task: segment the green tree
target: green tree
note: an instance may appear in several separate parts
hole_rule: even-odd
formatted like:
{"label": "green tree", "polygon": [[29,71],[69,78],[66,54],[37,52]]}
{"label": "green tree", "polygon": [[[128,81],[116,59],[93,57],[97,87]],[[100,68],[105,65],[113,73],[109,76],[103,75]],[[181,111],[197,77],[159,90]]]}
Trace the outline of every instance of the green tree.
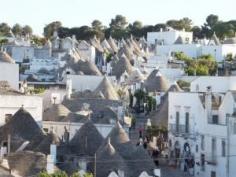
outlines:
{"label": "green tree", "polygon": [[30,35],[30,37],[33,33],[33,30],[32,29],[29,25],[25,25],[22,29],[23,36],[24,35]]}
{"label": "green tree", "polygon": [[125,17],[121,15],[116,15],[116,17],[115,18],[111,20],[110,27],[113,29],[125,29],[125,28],[128,23],[126,17]]}
{"label": "green tree", "polygon": [[16,24],[12,27],[12,31],[14,35],[21,35],[23,31],[23,29],[21,25],[17,23],[18,24]]}
{"label": "green tree", "polygon": [[103,26],[101,21],[97,20],[94,20],[91,24],[92,28],[96,30],[102,30]]}
{"label": "green tree", "polygon": [[177,30],[180,30],[185,29],[187,31],[191,31],[192,27],[192,20],[186,17],[185,18],[178,20],[170,20],[166,22],[167,25]]}
{"label": "green tree", "polygon": [[207,66],[203,65],[199,65],[196,69],[196,73],[198,76],[202,76],[207,75],[209,74],[209,70]]}
{"label": "green tree", "polygon": [[216,15],[213,14],[209,15],[206,19],[206,23],[207,21],[206,25],[210,27],[212,29],[213,29],[215,25],[219,22],[219,17]]}
{"label": "green tree", "polygon": [[54,31],[57,31],[61,26],[62,28],[62,23],[59,21],[55,21],[50,23],[44,27],[44,36],[49,39],[50,38],[52,37]]}
{"label": "green tree", "polygon": [[0,33],[3,35],[7,35],[10,31],[11,30],[10,26],[6,23],[1,23],[0,26]]}

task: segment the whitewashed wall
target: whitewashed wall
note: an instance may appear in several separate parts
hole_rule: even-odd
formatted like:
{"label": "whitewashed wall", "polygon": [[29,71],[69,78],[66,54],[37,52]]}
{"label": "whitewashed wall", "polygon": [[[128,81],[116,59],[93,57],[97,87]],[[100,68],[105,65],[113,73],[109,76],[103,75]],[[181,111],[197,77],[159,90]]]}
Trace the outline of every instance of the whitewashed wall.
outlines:
{"label": "whitewashed wall", "polygon": [[22,106],[23,104],[25,111],[26,109],[39,124],[42,120],[42,111],[43,113],[42,106],[42,98],[37,96],[22,96],[4,95],[0,95],[0,125],[3,125],[5,122],[5,115],[8,114],[15,114]]}
{"label": "whitewashed wall", "polygon": [[13,89],[18,90],[19,88],[19,68],[18,64],[13,64],[5,63],[1,62],[0,65],[0,81],[8,81],[8,82]]}
{"label": "whitewashed wall", "polygon": [[[94,91],[98,86],[101,82],[103,80],[104,76],[98,76],[82,75],[67,75],[67,79],[71,79],[72,81],[72,89],[76,91],[80,91],[89,90]],[[114,76],[109,76],[108,79],[114,83],[115,83],[116,80]]]}

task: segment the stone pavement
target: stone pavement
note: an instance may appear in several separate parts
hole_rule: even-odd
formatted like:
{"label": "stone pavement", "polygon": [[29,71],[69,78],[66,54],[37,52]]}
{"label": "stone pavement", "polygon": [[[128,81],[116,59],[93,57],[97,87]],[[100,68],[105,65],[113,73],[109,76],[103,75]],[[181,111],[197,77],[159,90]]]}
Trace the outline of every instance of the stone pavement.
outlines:
{"label": "stone pavement", "polygon": [[[161,169],[161,177],[193,177],[186,172],[181,171],[179,168],[169,167],[165,161],[166,160],[160,160],[160,165],[156,167],[160,169]],[[144,127],[147,120],[144,114],[138,114],[140,115],[136,115],[136,127],[135,129],[131,129],[130,134],[130,139],[133,144],[136,144],[139,138],[139,132],[138,130],[140,126],[143,127]]]}

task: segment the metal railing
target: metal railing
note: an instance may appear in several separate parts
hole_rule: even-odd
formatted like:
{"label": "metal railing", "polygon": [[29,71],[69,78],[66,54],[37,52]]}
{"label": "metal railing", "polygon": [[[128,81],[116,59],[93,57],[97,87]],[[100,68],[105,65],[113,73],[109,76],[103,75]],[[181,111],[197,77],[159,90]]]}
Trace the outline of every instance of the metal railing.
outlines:
{"label": "metal railing", "polygon": [[190,126],[174,124],[169,124],[169,130],[172,134],[181,135],[181,134],[184,135],[188,135],[193,133],[193,132]]}

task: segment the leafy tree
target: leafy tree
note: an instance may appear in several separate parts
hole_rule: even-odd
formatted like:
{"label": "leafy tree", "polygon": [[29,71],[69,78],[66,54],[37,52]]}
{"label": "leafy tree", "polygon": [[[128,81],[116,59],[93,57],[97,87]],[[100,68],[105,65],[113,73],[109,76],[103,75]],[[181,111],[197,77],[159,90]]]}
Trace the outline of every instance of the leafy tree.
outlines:
{"label": "leafy tree", "polygon": [[193,39],[195,40],[196,39],[200,39],[204,38],[204,36],[202,32],[202,29],[200,27],[196,26],[194,26],[191,30],[193,33]]}
{"label": "leafy tree", "polygon": [[8,40],[6,39],[0,39],[0,45],[4,45],[4,44],[8,43]]}
{"label": "leafy tree", "polygon": [[190,87],[190,83],[186,81],[182,80],[178,80],[177,83],[180,87],[181,88],[183,89],[188,88]]}
{"label": "leafy tree", "polygon": [[58,31],[58,36],[61,38],[63,38],[71,36],[71,29],[66,27],[60,27],[59,29],[58,27],[57,33]]}
{"label": "leafy tree", "polygon": [[7,35],[10,31],[11,28],[10,27],[7,23],[1,23],[0,26],[0,33],[3,35]]}
{"label": "leafy tree", "polygon": [[155,31],[160,31],[162,28],[162,30],[166,30],[167,26],[166,24],[160,23],[161,24],[156,24],[154,27]]}
{"label": "leafy tree", "polygon": [[128,23],[126,19],[127,18],[121,15],[116,15],[116,17],[115,18],[111,20],[110,27],[113,29],[125,29],[125,28]]}
{"label": "leafy tree", "polygon": [[98,20],[94,20],[91,24],[92,28],[96,30],[102,30],[103,26],[102,27],[102,22]]}
{"label": "leafy tree", "polygon": [[16,24],[12,27],[12,31],[14,35],[21,35],[23,31],[23,29],[21,25],[17,24]]}
{"label": "leafy tree", "polygon": [[192,20],[186,17],[185,18],[178,20],[171,20],[167,21],[167,22],[166,24],[171,27],[177,30],[179,30],[186,29],[184,30],[189,31],[193,28],[191,27],[192,25]]}
{"label": "leafy tree", "polygon": [[32,28],[28,25],[25,25],[22,29],[22,34],[25,35],[30,35],[31,36],[33,32]]}
{"label": "leafy tree", "polygon": [[48,38],[52,37],[54,31],[57,31],[61,26],[62,28],[62,23],[59,21],[55,21],[49,24],[44,27],[44,35],[47,39]]}
{"label": "leafy tree", "polygon": [[39,46],[41,46],[45,44],[46,43],[46,39],[44,37],[40,37],[35,35],[33,35],[31,39],[33,43]]}
{"label": "leafy tree", "polygon": [[204,65],[199,65],[196,69],[196,74],[199,76],[208,75],[209,74],[208,70],[209,71],[208,67]]}
{"label": "leafy tree", "polygon": [[206,25],[209,27],[211,28],[209,29],[213,29],[215,25],[219,22],[219,17],[216,15],[213,14],[209,15],[206,19],[206,23],[207,21]]}

